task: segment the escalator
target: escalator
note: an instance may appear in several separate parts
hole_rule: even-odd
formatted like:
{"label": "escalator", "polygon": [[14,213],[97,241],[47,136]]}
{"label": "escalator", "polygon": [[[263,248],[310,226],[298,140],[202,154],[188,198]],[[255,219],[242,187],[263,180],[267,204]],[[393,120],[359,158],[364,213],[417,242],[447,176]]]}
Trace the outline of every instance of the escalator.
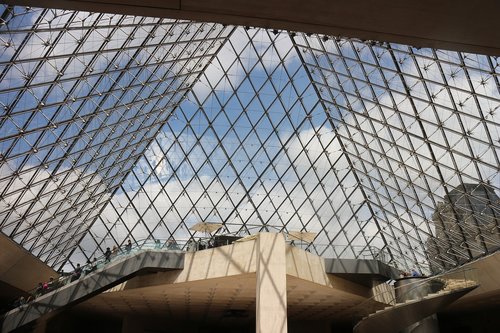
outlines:
{"label": "escalator", "polygon": [[108,263],[103,267],[59,288],[41,296],[28,303],[14,309],[6,313],[3,318],[2,332],[6,333],[31,323],[44,316],[69,307],[84,301],[109,289],[137,275],[170,270],[182,270],[184,265],[184,253],[180,251],[170,251],[151,249],[146,249],[131,253],[121,257]]}

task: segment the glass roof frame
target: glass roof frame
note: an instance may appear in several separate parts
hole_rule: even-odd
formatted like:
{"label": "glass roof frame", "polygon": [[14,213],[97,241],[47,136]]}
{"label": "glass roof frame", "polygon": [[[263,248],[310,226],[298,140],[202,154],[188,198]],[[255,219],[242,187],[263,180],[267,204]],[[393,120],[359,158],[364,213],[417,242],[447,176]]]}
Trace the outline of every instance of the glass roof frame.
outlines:
{"label": "glass roof frame", "polygon": [[74,265],[130,238],[176,239],[182,242],[197,235],[188,228],[197,221],[223,222],[223,232],[245,235],[259,231],[311,231],[319,234],[308,249],[320,255],[350,258],[381,258],[402,269],[416,268],[427,273],[451,268],[500,248],[500,116],[500,65],[498,57],[470,54],[348,38],[164,19],[1,5],[0,34],[0,231],[56,269]]}

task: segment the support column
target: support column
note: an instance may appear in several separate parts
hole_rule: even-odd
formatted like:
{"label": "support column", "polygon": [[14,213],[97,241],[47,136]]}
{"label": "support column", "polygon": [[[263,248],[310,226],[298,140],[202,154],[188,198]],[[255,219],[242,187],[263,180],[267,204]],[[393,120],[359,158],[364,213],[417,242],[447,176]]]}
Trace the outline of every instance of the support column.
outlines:
{"label": "support column", "polygon": [[286,281],[286,259],[285,242],[283,234],[279,233],[260,233],[257,240],[256,300],[256,333],[287,333],[287,304]]}
{"label": "support column", "polygon": [[[407,278],[398,279],[395,285],[396,289],[396,299],[398,303],[402,303],[408,300],[419,299],[429,294],[437,292],[443,287],[441,283],[430,281],[424,284],[419,284],[419,281],[425,279],[422,277],[411,277]],[[439,326],[436,313],[419,321],[411,325],[402,331],[404,333],[439,333]]]}

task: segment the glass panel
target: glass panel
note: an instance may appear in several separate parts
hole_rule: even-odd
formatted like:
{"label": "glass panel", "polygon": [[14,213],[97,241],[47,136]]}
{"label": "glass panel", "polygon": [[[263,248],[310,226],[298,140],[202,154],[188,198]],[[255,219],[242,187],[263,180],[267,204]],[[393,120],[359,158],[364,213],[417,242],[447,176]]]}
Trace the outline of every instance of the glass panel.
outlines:
{"label": "glass panel", "polygon": [[318,234],[308,250],[326,257],[378,258],[406,270],[416,268],[427,274],[456,266],[500,248],[500,174],[500,112],[499,59],[495,57],[352,39],[165,19],[0,5],[0,214],[0,231],[57,269],[100,255],[108,247],[143,238],[174,238],[181,243],[200,234],[188,229],[199,221],[223,223],[220,233],[248,234],[263,231],[306,231]]}

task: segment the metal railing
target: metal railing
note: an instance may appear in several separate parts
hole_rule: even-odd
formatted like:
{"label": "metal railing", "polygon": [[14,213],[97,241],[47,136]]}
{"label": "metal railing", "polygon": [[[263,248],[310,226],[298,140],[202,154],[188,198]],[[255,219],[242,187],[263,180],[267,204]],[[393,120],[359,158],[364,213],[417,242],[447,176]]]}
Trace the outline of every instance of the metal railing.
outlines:
{"label": "metal railing", "polygon": [[[109,256],[105,254],[95,258],[71,273],[62,273],[58,278],[40,285],[27,292],[29,296],[26,300],[23,297],[12,306],[17,307],[30,302],[41,296],[54,291],[82,277],[90,274],[105,267],[110,264],[127,256],[134,255],[142,251],[150,250],[165,251],[195,251],[204,249],[214,247],[213,237],[198,237],[187,239],[176,240],[170,239],[145,239],[134,242],[130,247],[123,245],[113,250]],[[297,241],[286,240],[288,244],[312,252],[316,250],[321,250],[324,254],[327,248],[336,258],[359,259],[376,259],[384,262],[387,255],[384,250],[373,246],[365,246],[318,244],[313,244]],[[473,278],[471,275],[474,269],[470,268],[466,269],[458,269],[447,272],[415,282],[415,288],[422,284],[426,283],[432,279],[437,279],[441,276],[457,279],[461,277],[472,283],[477,283],[477,276]],[[366,302],[373,300],[377,297],[382,298],[384,293],[379,293],[364,301],[357,306],[361,307]],[[395,302],[394,298],[391,302],[385,302],[388,304]]]}
{"label": "metal railing", "polygon": [[130,247],[126,245],[114,248],[109,255],[103,254],[99,257],[95,257],[92,261],[89,260],[86,264],[76,268],[74,271],[69,273],[61,272],[57,279],[50,278],[50,280],[44,283],[40,282],[40,285],[26,292],[29,296],[26,299],[22,297],[16,301],[13,307],[17,307],[29,303],[39,297],[54,291],[68,284],[107,266],[108,265],[127,256],[134,255],[142,251],[150,250],[167,251],[181,251],[186,248],[188,242],[178,241],[174,241],[170,239],[145,239],[132,243]]}
{"label": "metal railing", "polygon": [[[355,321],[364,318],[370,314],[365,311],[369,308],[368,303],[375,301],[382,303],[379,299],[383,299],[384,308],[403,303],[406,301],[399,302],[397,300],[406,299],[406,296],[414,291],[437,281],[442,283],[440,290],[442,290],[447,287],[447,282],[451,280],[458,280],[463,283],[459,286],[462,288],[474,287],[479,285],[478,273],[476,268],[458,268],[438,275],[427,277],[418,276],[420,277],[403,277],[402,279],[418,278],[418,280],[411,282],[399,287],[394,287],[392,284],[398,280],[390,280],[385,283],[389,283],[389,287],[386,291],[375,294],[369,298],[351,307],[344,310],[346,315],[350,313],[354,313],[361,314],[356,318],[350,318]],[[416,297],[411,298],[412,301],[419,301],[432,294],[436,294],[439,290],[437,291],[431,291],[421,294]],[[401,292],[403,288],[408,290],[405,293]]]}
{"label": "metal railing", "polygon": [[[59,277],[40,284],[26,293],[29,295],[26,299],[22,297],[16,301],[11,308],[17,307],[30,302],[41,296],[56,290],[68,284],[94,272],[126,256],[134,255],[142,251],[150,250],[167,251],[195,251],[215,247],[212,237],[200,237],[187,239],[173,240],[172,238],[166,239],[153,239],[149,238],[136,241],[129,247],[126,244],[119,247],[115,247],[111,250],[109,255],[104,253],[100,256],[86,262],[87,263],[78,267],[72,272],[67,273],[61,272]],[[216,246],[226,245],[219,242]]]}
{"label": "metal railing", "polygon": [[295,240],[287,240],[286,242],[290,245],[300,248],[309,252],[315,253],[321,256],[331,258],[333,257],[341,259],[370,259],[379,260],[386,263],[390,257],[387,251],[374,246],[340,245],[310,243],[308,243]]}

